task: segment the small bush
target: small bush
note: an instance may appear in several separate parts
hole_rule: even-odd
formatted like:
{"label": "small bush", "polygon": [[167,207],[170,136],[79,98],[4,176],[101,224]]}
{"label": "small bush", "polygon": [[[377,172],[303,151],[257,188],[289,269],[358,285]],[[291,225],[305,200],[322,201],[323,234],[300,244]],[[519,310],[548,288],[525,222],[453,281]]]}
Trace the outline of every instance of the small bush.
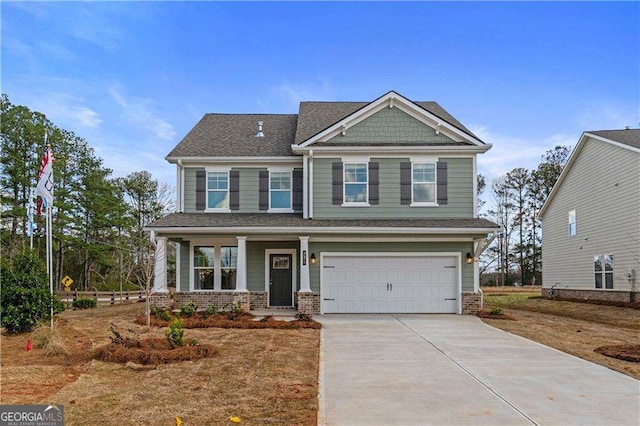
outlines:
{"label": "small bush", "polygon": [[96,299],[90,298],[79,298],[74,301],[73,301],[72,305],[74,309],[85,309],[96,308],[97,304],[97,303]]}
{"label": "small bush", "polygon": [[490,313],[493,315],[502,315],[503,313],[503,309],[501,306],[497,305],[493,307],[492,306]]}
{"label": "small bush", "polygon": [[207,315],[216,315],[219,313],[216,307],[214,306],[209,306],[205,311]]}
{"label": "small bush", "polygon": [[150,312],[152,316],[156,318],[157,319],[164,321],[170,321],[172,317],[171,313],[168,309],[164,308],[160,308],[152,307]]}
{"label": "small bush", "polygon": [[305,313],[301,312],[297,312],[295,315],[295,317],[297,321],[301,321],[308,322],[312,320],[312,315],[310,314]]}
{"label": "small bush", "polygon": [[31,335],[31,340],[33,341],[34,347],[45,350],[44,351],[45,356],[68,355],[69,351],[67,347],[67,343],[63,337],[59,324],[55,321],[53,330],[48,323],[40,323],[34,330]]}
{"label": "small bush", "polygon": [[187,304],[182,306],[180,310],[180,313],[182,317],[190,317],[194,315],[196,313],[197,309],[197,304],[194,302],[190,302]]}
{"label": "small bush", "polygon": [[166,337],[170,344],[174,348],[184,346],[184,336],[183,323],[180,318],[175,318],[169,326],[165,333]]}

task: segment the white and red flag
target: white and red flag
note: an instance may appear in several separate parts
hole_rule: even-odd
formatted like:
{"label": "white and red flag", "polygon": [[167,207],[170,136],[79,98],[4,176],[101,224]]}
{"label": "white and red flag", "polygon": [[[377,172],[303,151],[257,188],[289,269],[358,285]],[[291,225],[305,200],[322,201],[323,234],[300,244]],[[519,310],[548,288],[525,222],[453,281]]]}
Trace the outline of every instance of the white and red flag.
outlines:
{"label": "white and red flag", "polygon": [[43,204],[45,208],[53,205],[54,198],[53,191],[54,191],[53,184],[53,151],[48,147],[42,159],[40,167],[38,183],[36,189],[36,195],[40,197],[38,204],[37,214],[40,215],[42,211]]}

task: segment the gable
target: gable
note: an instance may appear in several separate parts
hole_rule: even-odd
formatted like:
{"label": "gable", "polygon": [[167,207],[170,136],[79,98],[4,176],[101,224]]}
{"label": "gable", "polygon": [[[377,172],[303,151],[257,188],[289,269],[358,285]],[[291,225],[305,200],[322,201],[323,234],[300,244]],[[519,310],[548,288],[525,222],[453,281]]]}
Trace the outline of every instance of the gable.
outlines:
{"label": "gable", "polygon": [[455,141],[415,118],[398,108],[384,108],[345,130],[344,134],[340,133],[326,141],[326,144],[357,144],[368,143],[379,144],[383,143],[388,144],[401,143],[420,144],[428,143],[437,144],[448,144],[455,143]]}

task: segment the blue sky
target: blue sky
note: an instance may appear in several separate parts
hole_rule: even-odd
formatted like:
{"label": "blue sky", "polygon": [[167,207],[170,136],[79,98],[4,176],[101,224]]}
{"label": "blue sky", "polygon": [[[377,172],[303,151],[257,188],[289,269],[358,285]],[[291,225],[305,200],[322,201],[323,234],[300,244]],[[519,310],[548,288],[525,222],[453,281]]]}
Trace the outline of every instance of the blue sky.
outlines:
{"label": "blue sky", "polygon": [[144,168],[173,186],[176,172],[163,158],[206,112],[242,113],[246,112],[295,113],[300,100],[370,101],[392,89],[413,100],[435,100],[494,148],[479,158],[479,170],[491,179],[517,166],[534,168],[546,150],[558,144],[575,145],[582,131],[640,126],[640,4],[636,2],[500,2],[306,3],[122,2],[1,2],[1,88],[13,102],[43,112],[58,125],[86,139],[117,177]]}

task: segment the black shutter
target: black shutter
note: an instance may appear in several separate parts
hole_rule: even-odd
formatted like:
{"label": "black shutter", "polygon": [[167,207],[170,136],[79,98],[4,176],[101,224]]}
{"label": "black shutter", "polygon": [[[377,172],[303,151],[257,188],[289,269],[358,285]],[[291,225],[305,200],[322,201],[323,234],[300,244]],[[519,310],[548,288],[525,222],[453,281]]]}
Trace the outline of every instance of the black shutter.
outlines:
{"label": "black shutter", "polygon": [[446,205],[448,202],[448,189],[447,162],[437,162],[437,200],[438,204],[442,205]]}
{"label": "black shutter", "polygon": [[269,172],[264,170],[259,172],[259,210],[268,210],[269,206]]}
{"label": "black shutter", "polygon": [[230,210],[239,210],[239,171],[235,170],[231,170],[229,174],[229,200]]}
{"label": "black shutter", "polygon": [[196,173],[196,210],[201,210],[199,211],[205,210],[206,206],[206,171],[202,170],[198,170]]}
{"label": "black shutter", "polygon": [[410,205],[412,200],[412,191],[411,166],[411,162],[402,162],[400,165],[400,179],[401,205]]}
{"label": "black shutter", "polygon": [[369,204],[374,205],[379,204],[379,162],[369,162],[368,166],[369,174]]}
{"label": "black shutter", "polygon": [[332,164],[333,178],[333,205],[341,205],[343,202],[343,162],[335,162]]}
{"label": "black shutter", "polygon": [[294,211],[299,211],[303,210],[303,171],[300,169],[295,169],[292,173],[292,207]]}

